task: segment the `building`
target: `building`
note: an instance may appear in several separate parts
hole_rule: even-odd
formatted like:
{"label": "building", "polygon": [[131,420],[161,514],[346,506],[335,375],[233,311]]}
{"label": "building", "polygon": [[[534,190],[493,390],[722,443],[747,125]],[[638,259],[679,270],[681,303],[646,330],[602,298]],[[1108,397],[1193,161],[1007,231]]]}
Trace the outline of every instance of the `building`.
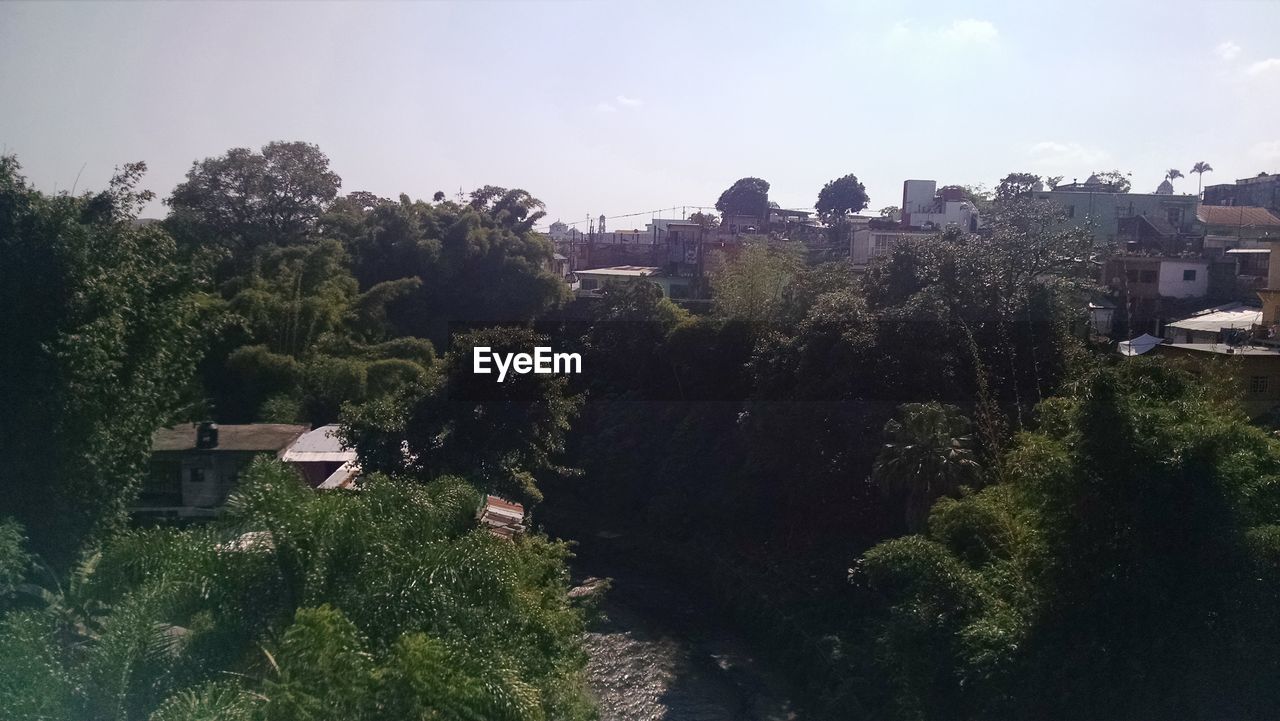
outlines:
{"label": "building", "polygon": [[668,275],[661,267],[627,266],[610,267],[581,270],[576,273],[578,280],[578,296],[583,297],[598,296],[600,291],[609,286],[643,280],[658,285],[665,297],[678,299],[691,297],[694,279],[689,277],[679,277]]}
{"label": "building", "polygon": [[1104,262],[1103,278],[1123,298],[1134,299],[1183,298],[1196,298],[1206,296],[1208,286],[1210,261],[1193,257],[1169,257],[1117,254]]}
{"label": "building", "polygon": [[283,424],[218,425],[211,423],[181,425],[156,431],[152,439],[151,471],[141,490],[133,511],[140,515],[167,517],[208,517],[214,515],[235,486],[242,471],[255,457],[265,454],[279,458],[297,440],[309,431],[308,426]]}
{"label": "building", "polygon": [[969,232],[976,232],[981,223],[978,209],[964,197],[964,190],[958,186],[945,186],[939,191],[934,180],[905,180],[901,210],[901,223],[904,228],[927,230],[942,230],[948,228],[957,228]]}
{"label": "building", "polygon": [[1204,190],[1204,204],[1215,206],[1249,206],[1260,207],[1275,211],[1280,211],[1280,175],[1261,173],[1257,176],[1238,180],[1233,184],[1221,184],[1206,186]]}
{"label": "building", "polygon": [[524,532],[524,508],[522,504],[511,502],[494,495],[486,495],[477,514],[480,525],[488,530],[491,534],[500,538],[511,539],[516,535]]}
{"label": "building", "polygon": [[[1164,343],[1157,347],[1157,352],[1163,356],[1201,361],[1218,361],[1229,363],[1228,369],[1241,380],[1242,402],[1245,411],[1255,417],[1271,411],[1280,405],[1280,260],[1275,253],[1270,253],[1266,286],[1257,292],[1263,303],[1259,323],[1248,331],[1220,330],[1220,342]],[[1197,363],[1196,367],[1208,372],[1217,372],[1216,364]]]}
{"label": "building", "polygon": [[322,490],[353,488],[359,475],[356,451],[344,447],[338,434],[339,425],[326,425],[306,432],[291,444],[281,456],[281,460],[297,468],[310,487]]}
{"label": "building", "polygon": [[1138,246],[1168,254],[1178,253],[1194,247],[1194,240],[1200,236],[1197,220],[1198,199],[1193,195],[1174,195],[1168,192],[1142,193],[1116,192],[1115,186],[1104,183],[1095,175],[1084,182],[1060,185],[1048,191],[1033,191],[1034,198],[1051,202],[1063,209],[1065,226],[1080,228],[1092,233],[1097,246],[1114,245],[1123,250],[1134,250]]}
{"label": "building", "polygon": [[856,266],[866,266],[875,258],[889,254],[897,243],[908,238],[927,238],[935,236],[937,232],[908,229],[894,226],[888,223],[872,220],[868,222],[855,222],[851,230],[850,239],[850,262]]}
{"label": "building", "polygon": [[1268,249],[1267,241],[1280,238],[1280,215],[1263,207],[1238,205],[1230,206],[1201,205],[1197,212],[1197,217],[1204,230],[1203,252],[1206,257],[1223,257],[1226,252],[1233,249]]}

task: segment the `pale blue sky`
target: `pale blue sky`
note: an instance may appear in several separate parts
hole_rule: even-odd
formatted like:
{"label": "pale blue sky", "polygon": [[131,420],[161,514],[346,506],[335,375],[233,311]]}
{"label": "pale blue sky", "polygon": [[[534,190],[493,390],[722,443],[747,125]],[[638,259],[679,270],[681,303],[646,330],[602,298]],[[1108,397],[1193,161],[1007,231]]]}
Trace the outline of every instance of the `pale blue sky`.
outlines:
{"label": "pale blue sky", "polygon": [[[277,139],[314,141],[329,155],[345,189],[421,197],[491,184],[525,188],[545,201],[551,217],[568,220],[711,202],[737,177],[754,174],[772,182],[772,198],[785,207],[810,207],[824,181],[852,171],[867,185],[873,209],[898,203],[904,178],[990,186],[1010,170],[1084,178],[1093,169],[1132,170],[1135,189],[1151,191],[1167,169],[1206,159],[1217,169],[1205,182],[1225,182],[1280,167],[1280,2],[1252,2],[787,3],[513,2],[459,3],[0,3],[0,147],[18,154],[30,179],[44,190],[69,188],[83,166],[80,188],[103,186],[115,164],[141,159],[150,164],[149,186],[164,197],[182,177],[192,160]],[[1177,182],[1178,191],[1195,192],[1193,178]]]}

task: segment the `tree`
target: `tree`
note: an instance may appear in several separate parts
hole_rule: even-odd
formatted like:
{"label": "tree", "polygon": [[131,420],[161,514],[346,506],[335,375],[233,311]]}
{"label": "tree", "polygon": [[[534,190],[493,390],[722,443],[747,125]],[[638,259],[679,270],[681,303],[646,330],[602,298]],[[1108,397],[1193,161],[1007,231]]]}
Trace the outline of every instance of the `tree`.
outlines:
{"label": "tree", "polygon": [[184,242],[198,246],[214,246],[244,263],[253,251],[266,244],[285,245],[301,242],[314,228],[321,215],[336,196],[342,179],[329,169],[329,159],[316,145],[300,142],[270,142],[258,152],[245,148],[233,148],[222,155],[193,163],[184,181],[177,186],[166,202],[172,208],[168,223]]}
{"label": "tree", "polygon": [[128,164],[117,173],[107,190],[96,194],[47,196],[28,187],[15,158],[0,157],[0,308],[0,332],[5,350],[0,355],[0,393],[6,409],[0,416],[0,455],[6,460],[0,474],[0,516],[13,515],[27,528],[38,551],[56,563],[66,562],[81,542],[99,539],[120,524],[146,470],[152,432],[176,414],[204,344],[206,327],[216,329],[220,321],[203,310],[197,294],[198,279],[179,263],[175,241],[159,224],[135,224],[136,213],[151,196],[136,189],[146,167],[143,163]]}
{"label": "tree", "polygon": [[905,404],[898,409],[897,416],[885,425],[884,434],[888,439],[876,460],[871,477],[887,496],[901,499],[904,507],[906,526],[912,533],[922,530],[930,508],[938,498],[955,495],[961,487],[976,481],[979,468],[975,453],[970,421],[954,406],[933,402]]}
{"label": "tree", "polygon": [[28,608],[0,617],[0,706],[9,718],[49,720],[116,719],[259,721],[434,719],[493,719],[497,721],[585,720],[593,716],[584,683],[583,614],[568,598],[567,547],[530,532],[511,542],[478,529],[475,513],[482,497],[460,477],[419,484],[377,476],[367,477],[360,493],[315,493],[284,463],[260,459],[249,467],[223,514],[208,523],[190,527],[137,529],[114,536],[77,575],[77,593],[103,613],[87,636],[55,608]]}
{"label": "tree", "polygon": [[1006,175],[999,183],[995,191],[996,200],[1005,201],[1029,195],[1039,187],[1041,180],[1040,176],[1032,173],[1019,172]]}
{"label": "tree", "polygon": [[1132,186],[1130,179],[1131,173],[1127,173],[1116,170],[1109,171],[1096,171],[1092,174],[1097,177],[1103,184],[1111,186],[1114,192],[1121,193],[1126,193],[1130,191]]}
{"label": "tree", "polygon": [[767,181],[754,177],[745,177],[736,181],[721,194],[715,205],[716,209],[726,216],[745,216],[760,219],[766,218],[768,206],[768,194],[770,186]]}
{"label": "tree", "polygon": [[1201,195],[1202,191],[1202,178],[1204,173],[1213,171],[1213,167],[1208,163],[1204,161],[1197,161],[1190,170],[1190,172],[1198,175],[1197,196]]}
{"label": "tree", "polygon": [[696,224],[704,231],[709,231],[715,229],[719,224],[719,218],[713,213],[706,213],[699,211],[689,214],[688,222]]}
{"label": "tree", "polygon": [[864,187],[854,174],[849,174],[827,182],[819,192],[815,207],[820,218],[829,224],[842,224],[849,215],[854,214],[867,207],[869,199]]}
{"label": "tree", "polygon": [[804,262],[799,250],[789,247],[772,247],[765,238],[756,238],[744,243],[737,256],[725,263],[712,277],[713,297],[717,313],[730,319],[764,322],[778,319],[785,301],[787,288],[802,270]]}

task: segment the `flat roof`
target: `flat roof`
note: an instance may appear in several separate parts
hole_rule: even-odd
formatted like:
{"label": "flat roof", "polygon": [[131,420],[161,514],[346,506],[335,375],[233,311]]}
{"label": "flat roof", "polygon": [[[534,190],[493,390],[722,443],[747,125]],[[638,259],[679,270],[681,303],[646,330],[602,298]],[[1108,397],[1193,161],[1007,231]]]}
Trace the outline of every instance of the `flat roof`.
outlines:
{"label": "flat roof", "polygon": [[283,455],[282,460],[289,462],[334,462],[343,463],[356,460],[357,455],[354,450],[344,449],[338,434],[339,425],[333,424],[320,427],[305,433],[290,445]]}
{"label": "flat roof", "polygon": [[[280,452],[309,430],[308,426],[287,424],[218,425],[218,444],[213,448],[200,450],[232,452]],[[180,452],[196,449],[197,424],[185,424],[158,430],[152,435],[152,452]]]}
{"label": "flat roof", "polygon": [[1170,323],[1165,327],[1205,332],[1216,332],[1225,328],[1239,328],[1246,329],[1261,323],[1262,309],[1240,304],[1234,304],[1215,308],[1211,308],[1184,319]]}
{"label": "flat roof", "polygon": [[655,275],[662,269],[658,267],[632,266],[615,266],[609,267],[579,270],[575,272],[580,275],[597,275],[627,277],[647,277]]}
{"label": "flat roof", "polygon": [[1229,355],[1252,356],[1274,356],[1280,358],[1280,349],[1260,346],[1230,346],[1225,344],[1165,343],[1161,347],[1206,353]]}

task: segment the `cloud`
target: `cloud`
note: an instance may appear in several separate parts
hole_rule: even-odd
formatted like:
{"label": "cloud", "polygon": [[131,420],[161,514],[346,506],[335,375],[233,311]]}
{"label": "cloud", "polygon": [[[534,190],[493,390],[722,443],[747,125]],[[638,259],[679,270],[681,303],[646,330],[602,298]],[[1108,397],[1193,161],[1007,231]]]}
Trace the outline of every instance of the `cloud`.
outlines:
{"label": "cloud", "polygon": [[1242,51],[1242,47],[1232,41],[1226,41],[1215,47],[1214,52],[1222,59],[1228,61],[1234,60]]}
{"label": "cloud", "polygon": [[1245,72],[1251,76],[1257,76],[1271,72],[1280,71],[1280,58],[1269,58],[1250,64]]}
{"label": "cloud", "polygon": [[945,26],[922,28],[913,27],[907,22],[897,22],[885,36],[886,43],[892,46],[939,50],[955,50],[993,46],[999,42],[999,32],[995,25],[988,21],[969,18],[957,20]]}
{"label": "cloud", "polygon": [[1258,143],[1253,146],[1250,151],[1251,155],[1256,158],[1263,161],[1280,161],[1280,140],[1268,141]]}
{"label": "cloud", "polygon": [[1034,144],[1029,149],[1029,155],[1038,163],[1050,166],[1079,166],[1096,164],[1104,161],[1109,157],[1107,152],[1098,148],[1094,148],[1073,142],[1042,141]]}
{"label": "cloud", "polygon": [[948,27],[941,31],[941,36],[951,41],[962,44],[989,44],[998,40],[999,33],[995,26],[989,21],[970,19],[956,20]]}
{"label": "cloud", "polygon": [[642,105],[643,101],[637,98],[633,98],[623,95],[618,95],[615,99],[619,105],[630,107],[636,107]]}

